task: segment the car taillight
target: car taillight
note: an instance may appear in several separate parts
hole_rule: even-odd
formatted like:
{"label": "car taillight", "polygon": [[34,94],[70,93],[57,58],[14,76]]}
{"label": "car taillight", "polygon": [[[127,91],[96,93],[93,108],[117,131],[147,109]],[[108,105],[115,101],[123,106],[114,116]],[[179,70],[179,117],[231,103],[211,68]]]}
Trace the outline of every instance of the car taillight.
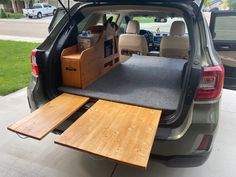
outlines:
{"label": "car taillight", "polygon": [[212,100],[220,96],[223,87],[224,79],[224,69],[223,65],[218,65],[216,66],[212,66],[204,67],[204,69],[200,84],[197,90],[197,92],[195,96],[195,100],[200,101],[205,101]]}
{"label": "car taillight", "polygon": [[37,49],[33,49],[31,53],[31,57],[30,61],[31,59],[30,63],[31,61],[32,73],[36,76],[38,76],[39,75],[39,71],[38,66],[36,60]]}

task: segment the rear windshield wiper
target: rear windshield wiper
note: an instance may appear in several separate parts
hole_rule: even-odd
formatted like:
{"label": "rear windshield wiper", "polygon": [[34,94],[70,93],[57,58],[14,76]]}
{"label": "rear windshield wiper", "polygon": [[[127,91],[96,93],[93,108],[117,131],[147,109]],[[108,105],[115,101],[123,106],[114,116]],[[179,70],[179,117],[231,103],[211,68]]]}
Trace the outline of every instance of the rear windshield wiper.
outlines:
{"label": "rear windshield wiper", "polygon": [[69,8],[70,10],[70,2],[69,1],[71,0],[68,0],[68,9],[64,6],[64,4],[60,1],[62,0],[58,0],[58,1],[62,7],[65,11],[70,21],[70,15],[68,10]]}
{"label": "rear windshield wiper", "polygon": [[205,1],[206,0],[201,0],[201,2],[198,9],[196,17],[198,18],[198,17],[200,13],[202,8]]}

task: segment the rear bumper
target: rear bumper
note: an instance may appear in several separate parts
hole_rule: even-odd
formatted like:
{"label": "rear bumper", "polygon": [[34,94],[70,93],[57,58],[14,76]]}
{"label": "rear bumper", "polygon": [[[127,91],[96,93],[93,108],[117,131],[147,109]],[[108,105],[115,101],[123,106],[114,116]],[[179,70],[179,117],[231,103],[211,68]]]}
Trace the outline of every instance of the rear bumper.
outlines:
{"label": "rear bumper", "polygon": [[217,132],[219,116],[219,100],[218,102],[205,104],[196,104],[194,105],[190,115],[185,118],[191,121],[190,125],[187,130],[184,134],[177,130],[171,129],[171,132],[175,132],[176,136],[176,139],[168,139],[162,140],[156,139],[153,145],[152,149],[152,153],[151,158],[157,160],[168,166],[177,167],[193,167],[202,165],[208,158],[212,149],[215,137]]}
{"label": "rear bumper", "polygon": [[32,77],[27,88],[27,97],[30,109],[32,110],[30,111],[33,111],[40,107],[40,105],[44,104],[49,101],[48,100],[43,91],[43,88],[41,84],[43,82],[40,82],[38,77],[36,77],[32,76]]}
{"label": "rear bumper", "polygon": [[23,15],[28,17],[31,16],[31,17],[36,16],[34,13],[24,13]]}
{"label": "rear bumper", "polygon": [[151,154],[150,159],[152,161],[156,161],[161,163],[169,167],[195,167],[200,166],[205,163],[206,160],[208,159],[211,152],[211,150],[206,152],[205,152],[197,154],[198,155],[181,155],[165,156],[161,156],[153,154]]}

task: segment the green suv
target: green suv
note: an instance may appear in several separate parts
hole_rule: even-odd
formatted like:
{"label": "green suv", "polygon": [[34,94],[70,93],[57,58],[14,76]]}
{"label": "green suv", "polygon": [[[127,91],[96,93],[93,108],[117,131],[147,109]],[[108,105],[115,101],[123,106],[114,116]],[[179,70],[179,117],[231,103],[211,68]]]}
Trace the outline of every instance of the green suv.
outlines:
{"label": "green suv", "polygon": [[[146,107],[163,109],[159,126],[152,149],[150,158],[161,162],[168,166],[179,167],[186,167],[199,166],[207,160],[212,149],[220,117],[219,112],[221,95],[223,86],[230,89],[236,89],[236,34],[235,30],[236,18],[236,11],[223,11],[208,13],[208,19],[211,14],[210,29],[201,9],[203,2],[199,5],[191,0],[138,0],[134,1],[112,0],[81,0],[69,9],[65,8],[58,9],[49,27],[49,35],[39,47],[33,50],[31,55],[32,77],[28,87],[28,99],[30,108],[33,111],[64,92],[79,95],[89,96],[93,98],[83,107],[84,111],[90,108],[97,99],[103,99]],[[107,56],[114,51],[118,53],[115,62],[119,62],[126,67],[122,76],[118,74],[109,75],[112,71],[82,88],[70,84],[66,84],[68,80],[74,80],[78,78],[67,77],[64,72],[61,59],[64,49],[74,46],[80,48],[83,44],[84,48],[94,44],[83,43],[79,40],[81,36],[89,38],[94,31],[103,29],[108,23],[115,32],[115,42],[104,42],[104,49],[101,45],[101,51]],[[80,114],[71,116],[65,123],[71,125]],[[60,126],[55,129],[53,133],[62,133],[66,126]],[[91,60],[96,60],[99,55],[99,45]],[[96,69],[82,70],[80,74],[87,73],[86,77]],[[111,61],[100,65],[105,68],[112,66]],[[73,65],[64,69],[71,72],[76,71]],[[97,65],[87,65],[95,68]],[[154,60],[161,61],[156,64]],[[132,77],[128,73],[133,73]],[[134,57],[139,58],[131,60]]]}

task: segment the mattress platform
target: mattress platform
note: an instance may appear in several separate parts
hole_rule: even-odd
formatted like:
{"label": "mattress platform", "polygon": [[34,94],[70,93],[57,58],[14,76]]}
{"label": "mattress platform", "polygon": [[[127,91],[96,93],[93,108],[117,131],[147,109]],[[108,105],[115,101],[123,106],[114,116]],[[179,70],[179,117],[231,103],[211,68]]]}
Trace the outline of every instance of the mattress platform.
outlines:
{"label": "mattress platform", "polygon": [[101,99],[134,105],[158,109],[169,110],[176,110],[178,105],[179,100],[181,95],[181,78],[184,64],[187,62],[185,59],[177,59],[161,57],[145,56],[136,56],[131,57],[130,59],[123,63],[122,63],[102,77],[87,87],[83,89],[76,88],[64,86],[58,88],[60,91],[88,97],[97,99]]}

